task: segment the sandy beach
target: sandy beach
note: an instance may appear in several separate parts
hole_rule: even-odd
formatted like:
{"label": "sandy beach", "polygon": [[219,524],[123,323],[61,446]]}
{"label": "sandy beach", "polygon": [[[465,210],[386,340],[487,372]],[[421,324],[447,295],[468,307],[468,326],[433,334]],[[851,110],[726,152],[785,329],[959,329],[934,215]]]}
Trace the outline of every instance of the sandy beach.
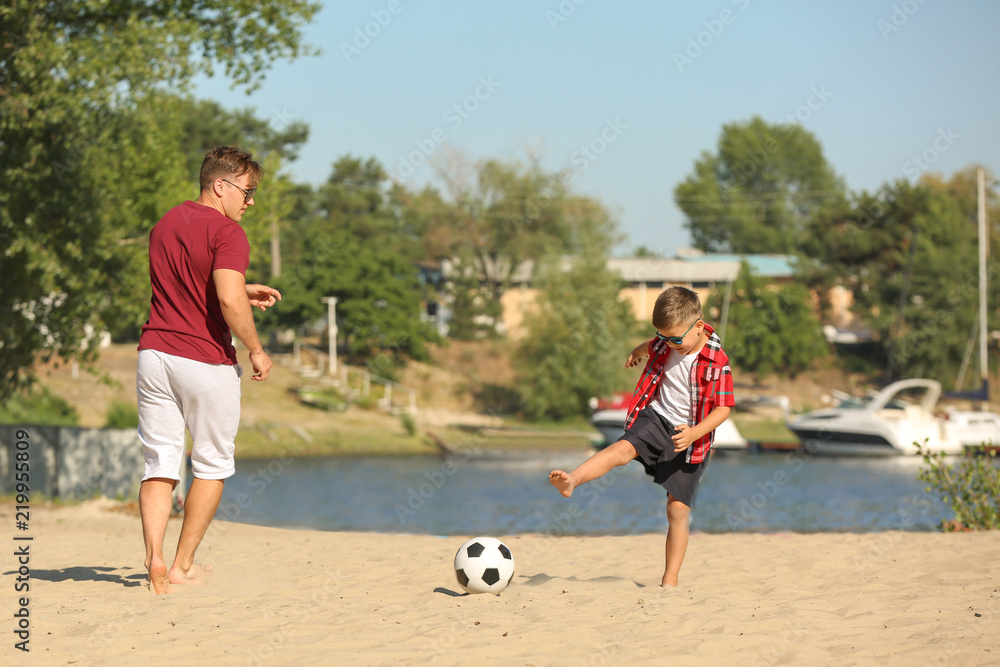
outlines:
{"label": "sandy beach", "polygon": [[[522,665],[609,664],[734,665],[1000,665],[1000,532],[951,534],[890,532],[865,534],[696,534],[692,536],[679,590],[661,590],[663,536],[601,537],[498,536],[512,548],[517,568],[512,585],[499,596],[462,594],[452,572],[452,556],[466,538],[279,529],[215,521],[199,553],[199,561],[215,564],[212,580],[205,587],[175,587],[174,595],[154,597],[146,587],[139,518],[112,501],[97,500],[66,508],[32,508],[29,532],[15,531],[13,502],[0,511],[10,529],[3,573],[4,664],[131,665],[511,664]],[[15,592],[18,565],[9,553],[30,544],[30,592]],[[30,664],[15,647],[18,612],[28,596]],[[172,520],[167,534],[169,560],[181,521]],[[28,533],[33,541],[12,541]]]}

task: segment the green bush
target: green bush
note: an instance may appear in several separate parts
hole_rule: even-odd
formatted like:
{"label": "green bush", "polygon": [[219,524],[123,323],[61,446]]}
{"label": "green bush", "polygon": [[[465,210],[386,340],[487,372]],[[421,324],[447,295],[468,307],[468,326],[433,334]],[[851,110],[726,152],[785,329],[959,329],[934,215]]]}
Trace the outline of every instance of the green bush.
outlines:
{"label": "green bush", "polygon": [[997,464],[997,453],[987,449],[985,445],[972,449],[969,456],[953,464],[945,463],[945,454],[928,452],[920,443],[916,443],[925,465],[918,474],[917,479],[930,485],[925,491],[939,494],[943,502],[948,503],[955,513],[955,521],[944,521],[942,527],[946,531],[966,529],[979,530],[1000,528],[1000,468]]}
{"label": "green bush", "polygon": [[62,398],[51,394],[47,388],[42,387],[28,391],[15,394],[4,404],[0,408],[0,423],[17,425],[28,424],[59,426],[76,426],[79,422],[79,417],[75,408]]}
{"label": "green bush", "polygon": [[417,430],[415,420],[409,413],[400,413],[400,421],[406,432],[411,437],[415,435]]}
{"label": "green bush", "polygon": [[137,428],[139,424],[136,405],[125,401],[115,401],[109,406],[106,417],[105,428],[113,428],[124,429]]}

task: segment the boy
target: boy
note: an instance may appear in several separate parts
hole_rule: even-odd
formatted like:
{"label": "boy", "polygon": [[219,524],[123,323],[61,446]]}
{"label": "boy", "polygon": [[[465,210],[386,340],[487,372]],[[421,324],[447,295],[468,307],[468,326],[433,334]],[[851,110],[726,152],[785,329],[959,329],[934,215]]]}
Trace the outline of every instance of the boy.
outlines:
{"label": "boy", "polygon": [[666,488],[668,526],[665,554],[665,569],[661,582],[662,587],[677,587],[679,571],[685,554],[689,535],[689,515],[698,484],[705,471],[715,429],[727,418],[734,403],[731,369],[718,337],[702,318],[701,304],[696,292],[674,285],[658,295],[652,314],[652,323],[657,332],[656,337],[637,346],[628,356],[625,367],[635,366],[643,356],[650,356],[632,397],[625,423],[626,430],[621,439],[591,457],[570,473],[559,470],[551,471],[549,479],[564,497],[569,497],[576,486],[600,477],[616,467],[638,458],[655,482]]}

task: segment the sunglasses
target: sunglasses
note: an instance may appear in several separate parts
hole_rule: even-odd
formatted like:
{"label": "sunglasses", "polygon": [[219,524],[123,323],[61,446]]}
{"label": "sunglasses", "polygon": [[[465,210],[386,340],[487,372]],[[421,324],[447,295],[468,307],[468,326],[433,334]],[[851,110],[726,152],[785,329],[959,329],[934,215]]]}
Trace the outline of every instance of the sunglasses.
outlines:
{"label": "sunglasses", "polygon": [[701,321],[701,318],[697,318],[681,336],[665,336],[657,331],[656,336],[662,341],[675,345],[682,345],[684,338],[697,323]]}
{"label": "sunglasses", "polygon": [[248,190],[244,189],[229,181],[225,179],[220,179],[225,182],[240,190],[244,195],[244,203],[248,203],[254,197],[257,188],[255,187]]}

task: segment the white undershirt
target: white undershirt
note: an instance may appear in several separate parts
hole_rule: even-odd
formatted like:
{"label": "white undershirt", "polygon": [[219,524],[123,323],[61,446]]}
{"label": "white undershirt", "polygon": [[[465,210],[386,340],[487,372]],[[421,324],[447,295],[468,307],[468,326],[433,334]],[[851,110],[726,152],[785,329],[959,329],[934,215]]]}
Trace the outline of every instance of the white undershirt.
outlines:
{"label": "white undershirt", "polygon": [[657,394],[651,402],[653,409],[660,415],[665,418],[670,425],[675,427],[680,424],[689,425],[692,413],[691,390],[691,372],[697,354],[681,355],[676,349],[671,349],[663,369],[662,378]]}

